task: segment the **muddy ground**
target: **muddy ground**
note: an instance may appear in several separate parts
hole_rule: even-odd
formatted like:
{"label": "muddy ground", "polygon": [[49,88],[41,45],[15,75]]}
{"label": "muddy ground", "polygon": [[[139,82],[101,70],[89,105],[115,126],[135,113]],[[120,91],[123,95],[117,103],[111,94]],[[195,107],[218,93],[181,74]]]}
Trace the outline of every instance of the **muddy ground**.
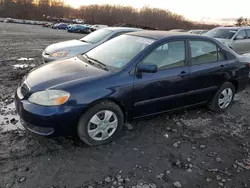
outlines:
{"label": "muddy ground", "polygon": [[[219,114],[211,112],[203,107],[173,114],[165,114],[151,118],[132,122],[132,126],[125,127],[122,133],[121,138],[110,144],[92,148],[88,147],[75,138],[60,138],[48,139],[29,134],[21,125],[15,112],[13,102],[13,94],[23,75],[35,66],[42,64],[41,53],[46,46],[54,42],[83,37],[79,34],[70,34],[66,32],[35,26],[0,23],[0,160],[0,188],[49,188],[116,187],[154,188],[159,187],[209,188],[226,187],[250,187],[250,118],[249,114],[250,106],[250,87],[236,96],[234,103],[227,112]],[[20,64],[26,64],[24,68],[20,68]]]}

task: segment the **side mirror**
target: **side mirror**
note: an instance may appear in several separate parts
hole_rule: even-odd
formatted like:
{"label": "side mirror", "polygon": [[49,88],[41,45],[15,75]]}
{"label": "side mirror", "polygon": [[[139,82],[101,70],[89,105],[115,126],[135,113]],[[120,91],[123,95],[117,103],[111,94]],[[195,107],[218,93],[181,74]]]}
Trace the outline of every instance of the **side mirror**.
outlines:
{"label": "side mirror", "polygon": [[151,64],[139,64],[137,67],[137,72],[140,73],[144,72],[147,73],[155,73],[159,70],[158,69],[157,65]]}

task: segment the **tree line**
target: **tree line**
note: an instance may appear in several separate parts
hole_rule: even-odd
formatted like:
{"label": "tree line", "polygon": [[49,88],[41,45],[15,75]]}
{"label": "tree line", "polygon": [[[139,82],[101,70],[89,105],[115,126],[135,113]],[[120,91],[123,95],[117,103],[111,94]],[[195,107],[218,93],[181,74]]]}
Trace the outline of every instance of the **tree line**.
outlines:
{"label": "tree line", "polygon": [[236,26],[250,26],[250,20],[247,18],[241,17],[239,18],[238,18],[236,22]]}
{"label": "tree line", "polygon": [[137,9],[130,6],[112,5],[95,5],[81,6],[78,10],[68,6],[65,6],[62,0],[0,0],[0,17],[7,17],[23,19],[42,20],[46,20],[47,16],[53,17],[76,18],[80,18],[85,19],[87,23],[92,24],[105,24],[111,26],[115,24],[122,23],[126,23],[138,25],[142,25],[155,28],[167,30],[170,29],[210,29],[217,26],[216,25],[197,23],[188,20],[183,16],[179,15],[168,10],[161,9],[157,8],[153,8],[146,6],[140,9]]}

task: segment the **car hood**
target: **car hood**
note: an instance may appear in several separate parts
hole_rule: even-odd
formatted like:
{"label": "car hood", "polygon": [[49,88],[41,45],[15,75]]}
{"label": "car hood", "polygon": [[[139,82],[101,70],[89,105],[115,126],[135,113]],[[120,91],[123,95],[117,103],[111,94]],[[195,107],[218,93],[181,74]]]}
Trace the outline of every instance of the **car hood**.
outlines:
{"label": "car hood", "polygon": [[26,78],[26,82],[30,88],[31,92],[42,90],[55,87],[59,85],[62,85],[66,83],[71,82],[82,80],[91,79],[107,74],[111,73],[109,72],[104,70],[93,66],[88,64],[76,57],[68,59],[57,61],[43,65],[37,68],[32,70],[27,76]]}
{"label": "car hood", "polygon": [[238,58],[241,63],[242,62],[250,62],[250,53],[244,53],[246,54],[238,55]]}
{"label": "car hood", "polygon": [[53,44],[48,46],[44,51],[49,53],[53,53],[58,51],[68,49],[68,50],[80,47],[85,47],[87,48],[88,46],[92,46],[92,44],[85,42],[83,42],[79,40],[69,40],[71,41],[66,41]]}
{"label": "car hood", "polygon": [[231,39],[227,39],[219,38],[214,38],[217,40],[223,43],[227,43],[231,42]]}

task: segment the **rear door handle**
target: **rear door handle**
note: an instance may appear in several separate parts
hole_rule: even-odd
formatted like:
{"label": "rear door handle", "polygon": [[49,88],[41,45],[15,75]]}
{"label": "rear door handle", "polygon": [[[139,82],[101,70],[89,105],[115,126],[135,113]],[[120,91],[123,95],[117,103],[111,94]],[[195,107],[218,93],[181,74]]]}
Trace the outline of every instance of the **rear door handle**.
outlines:
{"label": "rear door handle", "polygon": [[220,65],[221,68],[225,68],[227,66],[225,65]]}

